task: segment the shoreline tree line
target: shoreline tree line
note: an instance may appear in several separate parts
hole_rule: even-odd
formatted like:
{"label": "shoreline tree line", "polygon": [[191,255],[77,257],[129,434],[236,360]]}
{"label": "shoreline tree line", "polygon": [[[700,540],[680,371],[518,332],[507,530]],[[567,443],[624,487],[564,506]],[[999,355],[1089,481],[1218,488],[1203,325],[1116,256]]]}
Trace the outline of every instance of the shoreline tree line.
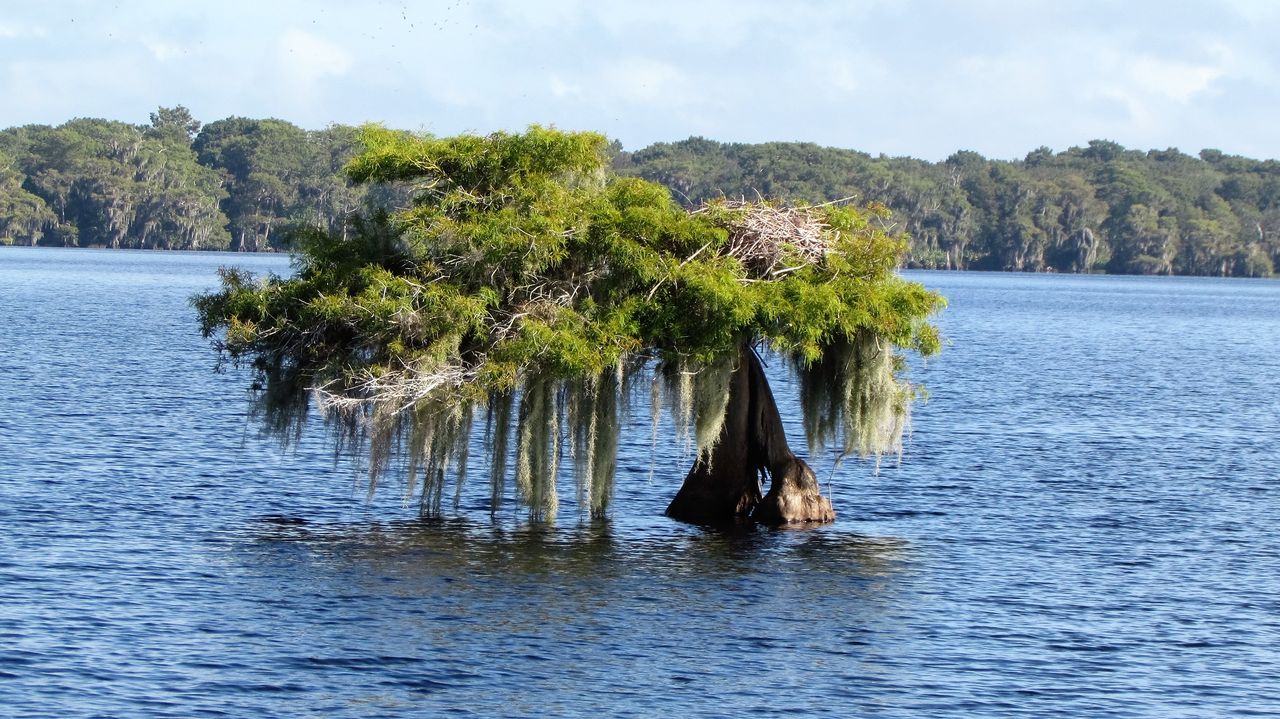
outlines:
{"label": "shoreline tree line", "polygon": [[[616,142],[611,145],[613,171],[665,184],[689,208],[718,197],[819,203],[846,198],[885,205],[911,238],[905,265],[917,268],[1267,277],[1280,265],[1280,161],[1249,159],[1206,148],[1195,156],[1174,149],[1139,151],[1103,139],[1058,152],[1042,147],[1015,161],[989,159],[970,151],[958,151],[940,163],[801,143],[740,144],[692,138],[626,152]],[[408,201],[406,190],[392,185],[353,185],[341,171],[355,153],[358,128],[340,125],[309,131],[283,120],[233,117],[202,124],[180,106],[157,109],[145,126],[100,119],[76,119],[57,126],[31,125],[0,130],[0,244],[96,247],[258,251],[287,249],[294,229],[312,226],[339,233],[354,210]]]}

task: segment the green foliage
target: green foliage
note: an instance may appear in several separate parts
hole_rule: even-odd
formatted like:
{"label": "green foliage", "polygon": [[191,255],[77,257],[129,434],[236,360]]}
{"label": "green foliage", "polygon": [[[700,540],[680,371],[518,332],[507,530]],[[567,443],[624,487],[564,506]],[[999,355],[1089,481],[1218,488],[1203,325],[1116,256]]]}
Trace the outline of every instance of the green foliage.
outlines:
{"label": "green foliage", "polygon": [[[798,143],[724,144],[693,137],[679,143],[662,143],[619,157],[614,163],[622,172],[664,183],[690,208],[719,197],[755,197],[762,194],[788,200],[819,202],[852,197],[889,206],[910,239],[907,266],[926,268],[1085,272],[1094,271],[1258,276],[1280,259],[1280,163],[1254,161],[1206,149],[1198,159],[1173,149],[1139,152],[1102,139],[1055,154],[1048,148],[1038,148],[1021,161],[991,161],[972,151],[959,151],[939,164]],[[1130,210],[1137,204],[1156,214],[1156,221],[1139,221]]]}
{"label": "green foliage", "polygon": [[149,134],[170,140],[174,144],[185,142],[189,144],[201,128],[201,122],[195,119],[186,107],[179,105],[173,108],[160,107],[156,112],[150,114],[150,123]]}
{"label": "green foliage", "polygon": [[[434,224],[449,204],[467,205],[488,194],[487,179],[513,173],[531,178],[555,177],[557,166],[578,183],[604,184],[604,167],[664,185],[689,210],[717,198],[816,203],[853,198],[861,205],[878,203],[890,208],[909,242],[905,261],[908,267],[1032,271],[1093,271],[1268,276],[1280,258],[1280,162],[1251,160],[1207,148],[1197,158],[1173,148],[1141,152],[1101,139],[1057,153],[1041,146],[1019,161],[990,160],[972,151],[960,151],[939,163],[796,143],[726,144],[703,138],[654,145],[630,154],[602,140],[571,146],[558,143],[552,130],[506,135],[498,148],[477,137],[435,138],[426,143],[408,133],[337,125],[311,132],[279,119],[228,118],[203,125],[181,105],[152,112],[148,126],[80,118],[57,127],[31,126],[0,130],[0,146],[10,173],[3,196],[12,218],[6,239],[15,243],[199,249],[281,250],[309,227],[344,233],[352,216],[377,208],[410,205],[409,182],[428,170],[452,178],[452,195],[422,213],[420,223]],[[545,262],[556,262],[556,253],[577,251],[567,243],[538,245]],[[487,217],[489,234],[504,238],[511,215]],[[1134,204],[1155,212],[1158,222],[1136,222]],[[639,214],[621,219],[633,224],[656,220]],[[547,207],[559,207],[553,192],[542,200]],[[348,178],[343,167],[361,150]],[[515,252],[515,239],[494,252]],[[520,187],[532,197],[539,188]],[[485,229],[467,226],[462,235]]]}
{"label": "green foliage", "polygon": [[19,244],[35,246],[40,242],[47,228],[55,224],[56,216],[43,199],[27,191],[23,186],[25,178],[14,166],[13,160],[0,151],[0,244],[8,245]]}
{"label": "green foliage", "polygon": [[246,250],[268,249],[273,246],[273,231],[287,225],[291,210],[298,201],[299,189],[303,181],[307,140],[305,131],[287,122],[275,119],[257,120],[234,117],[207,124],[194,139],[193,147],[203,165],[214,168],[222,174],[228,193],[222,207],[229,220],[233,249]]}
{"label": "green foliage", "polygon": [[[58,127],[36,126],[13,128],[0,133],[0,147],[7,147],[14,157],[14,167],[23,174],[22,189],[40,198],[52,215],[41,213],[38,231],[27,232],[35,241],[52,244],[116,247],[214,249],[226,246],[225,218],[217,206],[224,195],[219,174],[197,163],[186,129],[160,125],[149,128],[104,120],[77,119]],[[177,112],[161,109],[161,114]]]}
{"label": "green foliage", "polygon": [[283,121],[230,118],[202,126],[183,105],[151,112],[148,126],[94,119],[77,119],[56,127],[30,126],[0,130],[0,161],[4,169],[2,198],[10,241],[22,243],[140,248],[268,250],[285,248],[301,228],[320,227],[343,232],[350,217],[370,204],[396,205],[404,199],[404,191],[389,185],[354,185],[341,172],[357,148],[357,128],[337,125],[310,132]]}
{"label": "green foliage", "polygon": [[[319,229],[297,233],[297,275],[259,279],[225,270],[220,291],[194,298],[203,329],[233,361],[254,363],[268,386],[274,377],[304,378],[334,419],[368,438],[371,476],[376,477],[401,458],[411,478],[420,476],[423,508],[437,509],[446,470],[465,466],[467,432],[476,409],[487,408],[496,503],[509,450],[508,422],[515,425],[515,485],[535,516],[554,515],[560,456],[566,444],[573,457],[580,495],[595,514],[607,508],[621,409],[638,373],[656,359],[701,452],[718,437],[732,369],[745,346],[763,341],[805,368],[863,337],[928,354],[937,351],[940,339],[926,318],[943,302],[938,296],[893,274],[907,244],[891,230],[884,206],[827,205],[810,210],[821,226],[825,255],[807,261],[798,247],[781,247],[781,265],[766,272],[733,249],[731,234],[748,213],[769,208],[716,206],[691,214],[674,201],[665,187],[636,178],[608,176],[609,147],[602,136],[532,127],[526,133],[445,138],[417,137],[371,125],[358,133],[364,149],[348,164],[348,174],[362,182],[411,182],[417,191],[407,208],[362,216],[338,233]],[[895,397],[902,390],[890,371]]]}

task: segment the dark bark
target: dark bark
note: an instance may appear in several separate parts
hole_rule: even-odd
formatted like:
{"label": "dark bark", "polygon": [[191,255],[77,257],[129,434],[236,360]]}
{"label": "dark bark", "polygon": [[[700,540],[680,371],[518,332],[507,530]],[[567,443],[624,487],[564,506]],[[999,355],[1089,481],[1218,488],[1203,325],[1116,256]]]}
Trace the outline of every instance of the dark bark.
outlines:
{"label": "dark bark", "polygon": [[[776,404],[759,360],[751,348],[743,347],[738,365],[732,376],[725,421],[719,440],[708,458],[698,459],[666,511],[667,516],[683,521],[704,524],[736,523],[752,520],[771,525],[804,522],[831,522],[835,517],[829,500],[823,496],[811,468],[790,450]],[[766,476],[770,479],[769,492],[762,497],[761,479]]]}

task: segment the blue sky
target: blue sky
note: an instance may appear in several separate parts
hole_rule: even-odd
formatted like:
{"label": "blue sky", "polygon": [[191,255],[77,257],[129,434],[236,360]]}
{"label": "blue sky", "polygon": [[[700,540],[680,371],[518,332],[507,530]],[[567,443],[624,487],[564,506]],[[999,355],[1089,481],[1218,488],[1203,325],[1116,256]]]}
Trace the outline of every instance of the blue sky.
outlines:
{"label": "blue sky", "polygon": [[443,134],[522,128],[532,123],[601,131],[631,148],[698,135],[724,141],[799,141],[938,160],[961,148],[1000,158],[1018,158],[1042,144],[1058,150],[1104,138],[1138,149],[1175,147],[1193,153],[1206,146],[1258,158],[1280,158],[1280,2],[1244,0],[1209,2],[1004,2],[923,0],[840,2],[675,1],[611,2],[605,0],[382,2],[303,0],[120,2],[6,2],[0,12],[0,126],[61,122],[81,115],[143,123],[157,106],[184,104],[203,122],[228,116],[279,117],[309,128],[368,121]]}

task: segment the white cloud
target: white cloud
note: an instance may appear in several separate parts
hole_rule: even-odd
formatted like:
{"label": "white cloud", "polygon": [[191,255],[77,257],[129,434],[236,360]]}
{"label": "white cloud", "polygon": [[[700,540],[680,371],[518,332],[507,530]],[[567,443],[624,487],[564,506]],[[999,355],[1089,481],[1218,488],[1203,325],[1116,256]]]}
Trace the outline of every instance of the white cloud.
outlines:
{"label": "white cloud", "polygon": [[648,58],[634,57],[607,66],[604,71],[606,86],[626,101],[645,103],[659,101],[668,106],[683,104],[690,98],[690,87],[688,77],[680,68],[668,63]]}
{"label": "white cloud", "polygon": [[175,43],[148,39],[142,42],[156,61],[162,63],[179,58],[187,52],[186,48]]}
{"label": "white cloud", "polygon": [[828,69],[828,81],[833,88],[845,93],[853,93],[860,89],[862,84],[853,62],[846,58],[833,60]]}
{"label": "white cloud", "polygon": [[293,80],[308,84],[312,84],[324,78],[345,75],[353,67],[353,58],[345,49],[334,43],[312,34],[296,29],[289,29],[281,35],[277,44],[276,56],[282,70]]}
{"label": "white cloud", "polygon": [[219,13],[201,5],[79,2],[72,24],[62,3],[30,3],[0,12],[0,98],[0,126],[93,114],[136,121],[154,104],[181,102],[214,118],[228,115],[277,116],[310,126],[375,119],[410,128],[428,121],[438,133],[523,127],[531,122],[605,131],[633,147],[700,133],[724,141],[798,140],[939,159],[962,147],[1001,157],[1015,157],[1040,144],[1061,148],[1104,136],[1130,146],[1213,146],[1274,156],[1280,146],[1263,119],[1280,112],[1280,49],[1270,40],[1280,32],[1280,4],[1270,0],[1229,0],[1164,7],[1151,0],[1082,8],[1058,3],[1002,3],[995,0],[860,0],[856,3],[807,0],[784,6],[768,0],[647,0],[642,4],[577,0],[461,0],[445,3],[225,0]]}
{"label": "white cloud", "polygon": [[[1221,83],[1241,77],[1234,55],[1219,45],[1190,51],[1182,58],[1111,47],[1099,52],[1092,73],[1081,85],[1086,100],[1102,102],[1113,107],[1123,108],[1121,116],[1108,125],[1100,127],[1095,134],[1104,134],[1109,137],[1143,137],[1143,144],[1152,145],[1178,141],[1173,138],[1191,115],[1202,111],[1222,94]],[[1189,147],[1202,143],[1182,141]]]}
{"label": "white cloud", "polygon": [[1144,56],[1137,59],[1133,64],[1129,72],[1134,91],[1159,96],[1184,105],[1199,95],[1211,89],[1215,81],[1222,77],[1224,73],[1221,67]]}
{"label": "white cloud", "polygon": [[1280,19],[1280,7],[1272,0],[1225,0],[1226,6],[1235,13],[1251,23],[1269,23]]}
{"label": "white cloud", "polygon": [[[941,86],[930,90],[939,93],[960,93],[969,104],[973,99],[979,98],[989,105],[1007,108],[1011,105],[1025,105],[1030,99],[1043,97],[1052,84],[1048,80],[1056,71],[1040,58],[1017,50],[1006,50],[997,55],[971,56],[961,58],[955,61],[951,70],[956,81],[953,87]],[[939,70],[945,75],[949,72],[945,67]],[[1080,73],[1085,68],[1078,68],[1075,72]]]}
{"label": "white cloud", "polygon": [[0,39],[39,38],[43,38],[47,37],[48,33],[43,27],[35,25],[0,23]]}
{"label": "white cloud", "polygon": [[558,98],[577,97],[581,96],[583,91],[581,86],[567,82],[557,75],[552,75],[549,80],[549,88],[553,96]]}

